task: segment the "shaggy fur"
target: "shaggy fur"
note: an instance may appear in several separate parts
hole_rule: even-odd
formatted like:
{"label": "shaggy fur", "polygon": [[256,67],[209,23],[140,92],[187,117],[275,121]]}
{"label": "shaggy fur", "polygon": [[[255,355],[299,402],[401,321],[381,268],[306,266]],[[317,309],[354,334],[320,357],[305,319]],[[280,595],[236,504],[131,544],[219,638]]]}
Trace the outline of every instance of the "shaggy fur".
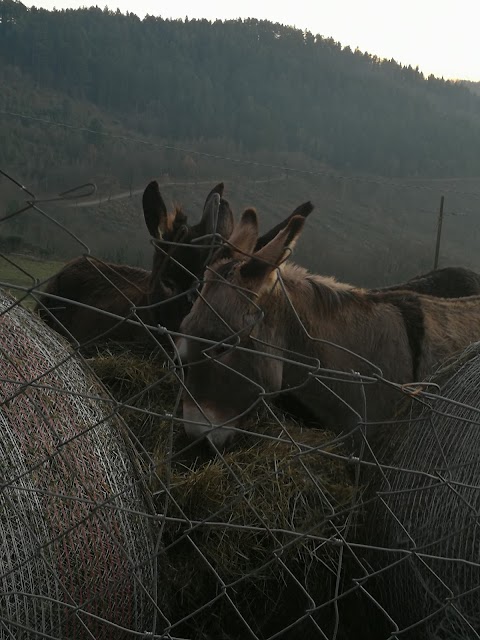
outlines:
{"label": "shaggy fur", "polygon": [[462,267],[447,267],[440,269],[431,271],[425,274],[419,275],[406,282],[377,289],[377,291],[391,291],[408,290],[444,298],[454,298],[471,296],[480,294],[480,275],[469,269]]}

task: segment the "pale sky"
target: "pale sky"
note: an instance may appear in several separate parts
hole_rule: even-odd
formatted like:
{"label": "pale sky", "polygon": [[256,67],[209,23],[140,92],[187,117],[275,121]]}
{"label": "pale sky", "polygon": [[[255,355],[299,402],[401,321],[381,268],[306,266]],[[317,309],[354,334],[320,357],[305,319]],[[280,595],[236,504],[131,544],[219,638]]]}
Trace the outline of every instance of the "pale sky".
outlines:
{"label": "pale sky", "polygon": [[[228,19],[253,17],[295,26],[338,41],[344,46],[360,49],[383,58],[394,58],[398,63],[416,65],[427,75],[431,73],[439,77],[480,81],[480,57],[479,36],[480,0],[294,0],[290,2],[271,1],[262,3],[249,0],[232,3],[227,0],[166,0],[159,2],[152,0],[137,0],[134,4],[128,0],[97,0],[99,6],[134,13],[142,18],[147,14],[160,16],[164,18],[185,18]],[[94,5],[96,0],[28,0],[25,4],[51,9]]]}

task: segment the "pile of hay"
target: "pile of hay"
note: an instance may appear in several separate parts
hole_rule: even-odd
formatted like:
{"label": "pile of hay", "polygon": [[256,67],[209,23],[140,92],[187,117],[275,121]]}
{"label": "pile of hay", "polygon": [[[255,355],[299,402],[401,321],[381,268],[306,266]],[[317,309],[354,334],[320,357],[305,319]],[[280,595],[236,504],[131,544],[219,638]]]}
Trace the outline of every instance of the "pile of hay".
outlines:
{"label": "pile of hay", "polygon": [[129,630],[137,632],[152,629],[155,587],[152,559],[154,548],[151,533],[151,515],[122,422],[112,413],[112,403],[95,377],[69,349],[66,343],[8,295],[0,291],[0,448],[2,484],[0,503],[0,547],[3,553],[0,568],[0,638],[87,638],[106,639],[131,637]]}
{"label": "pile of hay", "polygon": [[159,582],[164,595],[165,611],[171,623],[163,630],[184,638],[238,640],[251,636],[248,627],[261,639],[285,629],[282,638],[298,638],[301,632],[309,638],[323,637],[318,628],[328,634],[336,625],[336,608],[330,602],[341,589],[343,551],[338,541],[347,530],[351,504],[360,498],[352,480],[352,473],[346,461],[329,454],[342,454],[330,435],[323,431],[305,429],[291,419],[265,419],[254,427],[257,432],[270,438],[245,437],[221,457],[213,457],[206,447],[192,448],[184,438],[180,420],[172,416],[179,399],[179,384],[159,359],[125,350],[121,355],[109,352],[99,354],[89,362],[118,401],[131,405],[122,412],[144,454],[149,451],[150,485],[158,514],[163,560]]}
{"label": "pile of hay", "polygon": [[[344,465],[315,453],[298,456],[298,447],[287,442],[263,441],[247,448],[234,450],[222,457],[191,467],[174,466],[170,471],[158,456],[156,502],[158,511],[172,518],[166,525],[163,539],[168,559],[166,576],[176,595],[171,613],[173,620],[180,620],[187,614],[207,605],[206,609],[181,626],[182,633],[189,634],[196,628],[195,638],[244,638],[247,630],[240,615],[259,637],[267,637],[287,627],[304,616],[307,609],[325,603],[333,597],[340,556],[340,548],[330,542],[345,525],[345,517],[335,515],[353,499],[352,483]],[[327,448],[328,435],[324,433],[306,434],[298,427],[289,424],[289,434],[298,442]],[[330,630],[333,610],[328,607],[313,617],[325,631]],[[307,617],[301,626],[295,625],[287,637],[296,638],[301,629],[311,637],[316,625]]]}
{"label": "pile of hay", "polygon": [[178,391],[178,386],[174,377],[166,366],[165,359],[162,351],[153,351],[146,346],[138,343],[127,346],[117,343],[111,342],[103,345],[97,345],[94,352],[87,360],[90,366],[115,399],[119,402],[118,413],[125,421],[128,427],[130,436],[139,454],[146,459],[152,455],[159,437],[159,425],[166,413],[172,410]]}

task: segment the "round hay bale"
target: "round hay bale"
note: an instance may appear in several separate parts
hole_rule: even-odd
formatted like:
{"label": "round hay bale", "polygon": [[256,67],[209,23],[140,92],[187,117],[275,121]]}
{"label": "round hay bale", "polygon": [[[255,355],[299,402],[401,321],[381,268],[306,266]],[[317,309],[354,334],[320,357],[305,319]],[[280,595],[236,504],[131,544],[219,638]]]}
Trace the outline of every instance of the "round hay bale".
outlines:
{"label": "round hay bale", "polygon": [[132,637],[130,630],[141,632],[153,629],[153,547],[150,529],[150,515],[121,420],[112,414],[112,400],[80,359],[68,349],[65,342],[33,315],[15,303],[14,299],[0,291],[0,455],[1,463],[0,540],[2,559],[0,567],[0,638],[21,638],[104,639]]}
{"label": "round hay bale", "polygon": [[374,606],[368,617],[374,621],[374,628],[367,626],[366,638],[388,638],[393,631],[400,630],[399,637],[418,640],[452,640],[480,638],[480,532],[479,525],[480,503],[480,343],[476,343],[440,369],[431,380],[441,386],[438,397],[419,396],[421,404],[415,403],[401,418],[410,418],[408,424],[389,428],[382,448],[377,458],[386,467],[373,481],[370,502],[366,511],[365,543],[374,546],[366,555],[367,576],[362,581],[363,588],[380,607]]}

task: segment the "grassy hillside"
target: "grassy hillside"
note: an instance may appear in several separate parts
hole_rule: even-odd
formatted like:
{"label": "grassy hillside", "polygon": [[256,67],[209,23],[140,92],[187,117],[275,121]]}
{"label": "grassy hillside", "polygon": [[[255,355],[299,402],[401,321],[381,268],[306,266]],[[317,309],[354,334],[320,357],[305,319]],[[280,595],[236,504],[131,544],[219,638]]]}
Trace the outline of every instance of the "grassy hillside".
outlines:
{"label": "grassy hillside", "polygon": [[63,263],[59,261],[51,261],[35,259],[30,257],[16,254],[0,255],[0,287],[6,289],[16,297],[22,300],[22,304],[29,308],[33,308],[35,301],[23,291],[23,288],[29,288],[39,284],[46,280],[60,269]]}
{"label": "grassy hillside", "polygon": [[[321,176],[279,176],[257,181],[247,178],[227,179],[225,193],[237,218],[246,206],[255,206],[259,214],[261,230],[266,230],[285,217],[300,203],[310,199],[316,206],[307,223],[307,233],[303,234],[295,252],[295,259],[315,271],[336,276],[359,285],[378,286],[404,280],[433,268],[439,202],[441,193],[445,194],[445,214],[439,265],[465,265],[480,271],[479,247],[480,242],[478,181],[466,180],[434,181],[363,181]],[[141,205],[141,193],[130,197],[89,206],[45,205],[46,210],[80,238],[94,254],[106,259],[149,267],[153,250],[144,223]],[[22,236],[64,259],[85,253],[85,247],[43,217],[33,215]],[[217,174],[210,181],[184,184],[162,184],[161,190],[167,205],[182,204],[191,222],[198,221],[205,197],[210,188],[224,176]]]}

